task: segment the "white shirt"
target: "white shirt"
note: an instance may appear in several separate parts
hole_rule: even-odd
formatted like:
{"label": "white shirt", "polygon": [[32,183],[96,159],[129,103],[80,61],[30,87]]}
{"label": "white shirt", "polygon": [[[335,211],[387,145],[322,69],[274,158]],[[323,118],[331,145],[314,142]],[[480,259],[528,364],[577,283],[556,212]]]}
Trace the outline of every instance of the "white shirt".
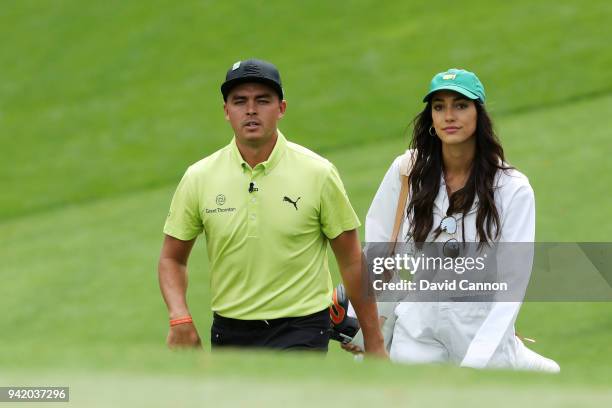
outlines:
{"label": "white shirt", "polygon": [[[495,242],[535,242],[535,201],[533,191],[526,176],[515,169],[504,171],[497,171],[494,187],[494,198],[500,219],[501,233]],[[365,236],[366,242],[389,242],[391,239],[397,204],[401,187],[400,170],[400,162],[403,155],[395,159],[385,175],[372,202],[366,217],[365,230]],[[439,190],[434,203],[434,214],[432,231],[428,237],[427,242],[446,242],[450,237],[444,232],[434,240],[433,230],[440,224],[441,219],[445,217],[449,204],[444,178],[441,177]],[[458,226],[458,241],[475,242],[477,233],[476,226],[476,218],[478,206],[478,197],[475,197],[474,203],[470,211],[463,218],[465,237],[461,237],[461,225]],[[409,222],[404,222],[403,229],[399,237],[406,237],[410,227]]]}
{"label": "white shirt", "polygon": [[[498,170],[494,181],[494,199],[499,216],[501,232],[494,242],[522,242],[533,243],[535,239],[535,201],[533,191],[526,176],[517,170],[513,169],[504,171]],[[403,155],[395,159],[382,181],[366,216],[365,229],[366,242],[390,242],[401,185],[400,165]],[[510,325],[513,325],[522,302],[496,302],[476,334],[471,343],[461,365],[478,368],[485,368]],[[427,238],[427,242],[444,242],[453,237],[460,241],[475,242],[477,237],[476,220],[478,205],[477,196],[470,211],[464,217],[456,217],[459,221],[456,234],[451,236],[444,232],[434,239],[434,231],[446,215],[449,203],[445,182],[442,176],[439,190],[434,202],[432,230]],[[497,257],[498,265],[509,264],[503,260],[513,259],[512,246],[503,246]],[[410,221],[405,219],[399,240],[404,241],[410,229]],[[530,257],[522,256],[525,268],[531,271],[532,253]]]}

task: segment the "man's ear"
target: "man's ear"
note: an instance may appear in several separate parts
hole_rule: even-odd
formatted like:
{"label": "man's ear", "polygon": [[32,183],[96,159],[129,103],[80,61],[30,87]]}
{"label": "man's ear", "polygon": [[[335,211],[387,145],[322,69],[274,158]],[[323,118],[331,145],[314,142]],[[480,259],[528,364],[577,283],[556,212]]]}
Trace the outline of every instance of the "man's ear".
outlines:
{"label": "man's ear", "polygon": [[224,102],[223,106],[225,119],[227,121],[229,121],[229,115],[227,106],[227,102]]}
{"label": "man's ear", "polygon": [[286,111],[287,105],[287,104],[286,100],[282,99],[284,100],[280,101],[280,106],[278,118],[281,119],[284,115]]}

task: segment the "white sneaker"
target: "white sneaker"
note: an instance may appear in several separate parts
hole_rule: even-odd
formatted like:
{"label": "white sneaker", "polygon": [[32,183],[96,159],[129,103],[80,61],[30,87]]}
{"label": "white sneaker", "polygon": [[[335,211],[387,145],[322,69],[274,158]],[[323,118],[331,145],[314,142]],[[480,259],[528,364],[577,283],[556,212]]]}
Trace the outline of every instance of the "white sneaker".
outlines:
{"label": "white sneaker", "polygon": [[516,338],[517,344],[517,357],[515,369],[520,370],[537,371],[541,372],[554,373],[560,373],[560,366],[553,360],[545,357],[529,349],[520,339]]}

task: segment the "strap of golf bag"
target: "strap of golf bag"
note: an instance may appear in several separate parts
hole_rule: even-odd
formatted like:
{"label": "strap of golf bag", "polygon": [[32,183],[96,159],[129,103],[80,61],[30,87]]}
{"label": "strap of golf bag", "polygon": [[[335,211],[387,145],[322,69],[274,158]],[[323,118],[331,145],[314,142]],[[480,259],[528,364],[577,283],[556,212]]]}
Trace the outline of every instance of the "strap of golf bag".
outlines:
{"label": "strap of golf bag", "polygon": [[[393,231],[392,232],[388,254],[391,256],[395,251],[400,232],[402,228],[406,210],[410,179],[409,177],[412,165],[413,158],[410,150],[407,150],[400,160],[400,183],[401,187],[396,209]],[[385,280],[389,281],[392,277],[385,273]]]}
{"label": "strap of golf bag", "polygon": [[[406,214],[407,200],[410,186],[409,185],[410,179],[409,177],[414,157],[411,151],[407,150],[400,160],[400,179],[401,187],[396,209],[394,224],[389,249],[389,256],[392,256],[396,248],[396,247]],[[388,318],[393,315],[394,310],[397,303],[395,302],[378,302],[379,315]],[[384,278],[388,283],[392,278],[391,273],[385,272]]]}
{"label": "strap of golf bag", "polygon": [[400,193],[397,205],[395,218],[394,227],[392,234],[392,243],[393,241],[392,251],[394,250],[399,237],[399,233],[403,224],[407,202],[408,193],[409,189],[409,175],[400,175],[401,185]]}
{"label": "strap of golf bag", "polygon": [[407,205],[407,200],[410,187],[410,174],[415,157],[414,154],[411,150],[407,150],[402,157],[400,163],[400,177],[401,187],[398,201],[396,211],[394,226],[392,234],[393,249],[395,249],[395,244],[398,240],[402,225],[405,218],[405,213]]}

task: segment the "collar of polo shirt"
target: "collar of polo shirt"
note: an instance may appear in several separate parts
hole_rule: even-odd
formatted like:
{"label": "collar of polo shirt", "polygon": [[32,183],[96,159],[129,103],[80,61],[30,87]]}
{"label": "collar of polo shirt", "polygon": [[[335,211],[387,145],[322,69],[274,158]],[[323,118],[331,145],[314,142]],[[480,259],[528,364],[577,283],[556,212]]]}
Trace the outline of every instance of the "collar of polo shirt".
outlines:
{"label": "collar of polo shirt", "polygon": [[[278,129],[277,131],[278,135],[277,140],[273,149],[268,159],[260,164],[264,169],[264,174],[268,175],[267,174],[278,164],[285,153],[287,145],[287,141],[283,134]],[[231,148],[233,153],[232,155],[238,164],[240,164],[243,171],[247,171],[250,167],[248,163],[243,159],[239,151],[234,138],[231,144]]]}

